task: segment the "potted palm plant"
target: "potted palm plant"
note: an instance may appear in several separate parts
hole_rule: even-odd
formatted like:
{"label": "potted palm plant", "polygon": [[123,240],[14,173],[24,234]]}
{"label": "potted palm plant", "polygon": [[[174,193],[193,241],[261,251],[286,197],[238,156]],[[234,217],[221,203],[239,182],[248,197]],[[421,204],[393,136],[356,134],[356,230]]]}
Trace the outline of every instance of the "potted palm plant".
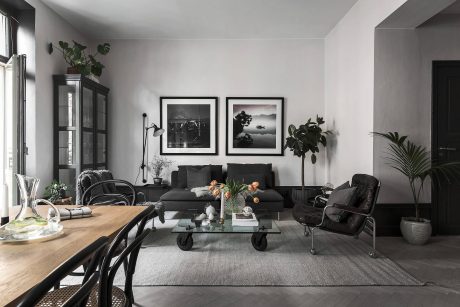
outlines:
{"label": "potted palm plant", "polygon": [[172,163],[173,162],[164,157],[156,155],[153,160],[150,164],[150,166],[153,172],[153,176],[152,177],[155,185],[161,185],[163,180],[164,179],[160,177],[165,169],[167,169]]}
{"label": "potted palm plant", "polygon": [[319,147],[321,144],[324,148],[327,144],[326,135],[331,134],[331,131],[324,131],[321,127],[325,122],[323,118],[317,115],[315,122],[310,118],[305,124],[301,125],[297,128],[296,126],[291,124],[288,129],[289,136],[286,138],[286,142],[284,148],[285,150],[289,148],[293,153],[296,156],[301,158],[301,189],[293,189],[292,194],[292,198],[296,201],[304,202],[309,198],[309,193],[305,188],[305,161],[308,153],[311,152],[310,160],[314,165],[317,160],[316,154],[320,152]]}
{"label": "potted palm plant", "polygon": [[402,217],[400,225],[401,232],[405,240],[411,244],[422,245],[426,243],[431,236],[432,229],[430,220],[421,217],[420,206],[420,197],[424,188],[424,183],[427,178],[431,178],[432,182],[439,185],[442,179],[449,183],[460,178],[460,162],[438,163],[432,163],[430,152],[424,146],[415,144],[408,140],[408,136],[403,136],[396,132],[381,133],[375,132],[373,134],[389,141],[387,161],[389,166],[407,177],[415,208],[415,217]]}

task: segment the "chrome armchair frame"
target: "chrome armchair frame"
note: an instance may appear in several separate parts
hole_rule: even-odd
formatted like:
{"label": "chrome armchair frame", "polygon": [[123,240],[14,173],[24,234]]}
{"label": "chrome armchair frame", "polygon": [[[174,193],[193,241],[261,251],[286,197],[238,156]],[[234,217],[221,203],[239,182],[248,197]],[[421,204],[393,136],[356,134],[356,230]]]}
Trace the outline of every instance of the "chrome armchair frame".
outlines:
{"label": "chrome armchair frame", "polygon": [[[304,236],[311,236],[311,247],[310,252],[312,255],[316,255],[316,250],[314,244],[314,232],[316,228],[320,228],[324,226],[324,222],[326,217],[326,211],[330,208],[334,207],[347,212],[365,217],[364,221],[358,229],[353,236],[355,239],[359,239],[359,235],[363,230],[367,233],[372,236],[372,250],[367,254],[373,258],[377,258],[376,243],[376,222],[373,213],[377,200],[380,188],[380,182],[378,184],[370,211],[367,213],[362,210],[358,208],[339,204],[327,205],[323,208],[322,219],[320,224],[314,226],[310,226],[302,223],[304,227]],[[368,228],[372,232],[371,235],[368,231]],[[315,202],[316,204],[316,199],[320,196],[315,197]],[[327,228],[321,228],[327,231]]]}

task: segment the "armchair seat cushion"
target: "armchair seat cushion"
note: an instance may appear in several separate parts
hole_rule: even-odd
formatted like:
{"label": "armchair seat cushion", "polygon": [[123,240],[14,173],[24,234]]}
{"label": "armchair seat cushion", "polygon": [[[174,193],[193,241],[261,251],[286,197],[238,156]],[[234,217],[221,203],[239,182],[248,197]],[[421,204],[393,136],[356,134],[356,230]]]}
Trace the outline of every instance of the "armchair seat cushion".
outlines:
{"label": "armchair seat cushion", "polygon": [[[297,203],[294,207],[292,213],[295,220],[301,224],[313,227],[320,224],[322,220],[323,210],[325,208],[318,208],[303,204],[304,203]],[[324,223],[321,229],[325,229],[329,231],[343,234],[352,235],[354,234],[354,232],[347,223],[341,223],[330,220],[326,215]]]}

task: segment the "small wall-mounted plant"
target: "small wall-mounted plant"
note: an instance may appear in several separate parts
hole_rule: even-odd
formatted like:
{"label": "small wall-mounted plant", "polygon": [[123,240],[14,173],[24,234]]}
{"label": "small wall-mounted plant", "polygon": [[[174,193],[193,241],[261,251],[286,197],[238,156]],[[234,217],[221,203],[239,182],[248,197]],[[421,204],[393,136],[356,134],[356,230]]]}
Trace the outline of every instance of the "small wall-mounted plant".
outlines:
{"label": "small wall-mounted plant", "polygon": [[49,51],[51,54],[53,50],[53,46],[62,53],[64,59],[70,66],[67,71],[67,73],[78,73],[86,76],[91,74],[97,76],[97,77],[101,76],[104,65],[95,58],[99,55],[105,55],[109,53],[111,47],[109,43],[105,43],[97,45],[97,52],[93,54],[88,54],[84,51],[88,48],[87,47],[73,40],[73,46],[67,42],[63,41],[58,42],[59,47],[52,44],[51,43],[49,47]]}

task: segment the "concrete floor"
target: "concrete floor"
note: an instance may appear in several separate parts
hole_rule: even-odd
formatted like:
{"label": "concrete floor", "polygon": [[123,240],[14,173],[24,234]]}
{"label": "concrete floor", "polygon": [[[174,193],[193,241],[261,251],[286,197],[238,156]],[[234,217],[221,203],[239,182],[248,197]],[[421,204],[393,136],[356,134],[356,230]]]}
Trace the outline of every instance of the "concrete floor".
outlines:
{"label": "concrete floor", "polygon": [[[262,307],[277,306],[336,306],[340,307],[379,306],[460,306],[460,236],[450,237],[433,237],[426,246],[411,246],[398,237],[377,237],[377,250],[389,257],[414,276],[428,284],[422,287],[394,287],[390,286],[382,287],[378,286],[356,287],[185,287],[135,287],[134,292],[137,306],[188,306],[214,306]],[[368,235],[362,235],[364,240],[368,240]]]}

